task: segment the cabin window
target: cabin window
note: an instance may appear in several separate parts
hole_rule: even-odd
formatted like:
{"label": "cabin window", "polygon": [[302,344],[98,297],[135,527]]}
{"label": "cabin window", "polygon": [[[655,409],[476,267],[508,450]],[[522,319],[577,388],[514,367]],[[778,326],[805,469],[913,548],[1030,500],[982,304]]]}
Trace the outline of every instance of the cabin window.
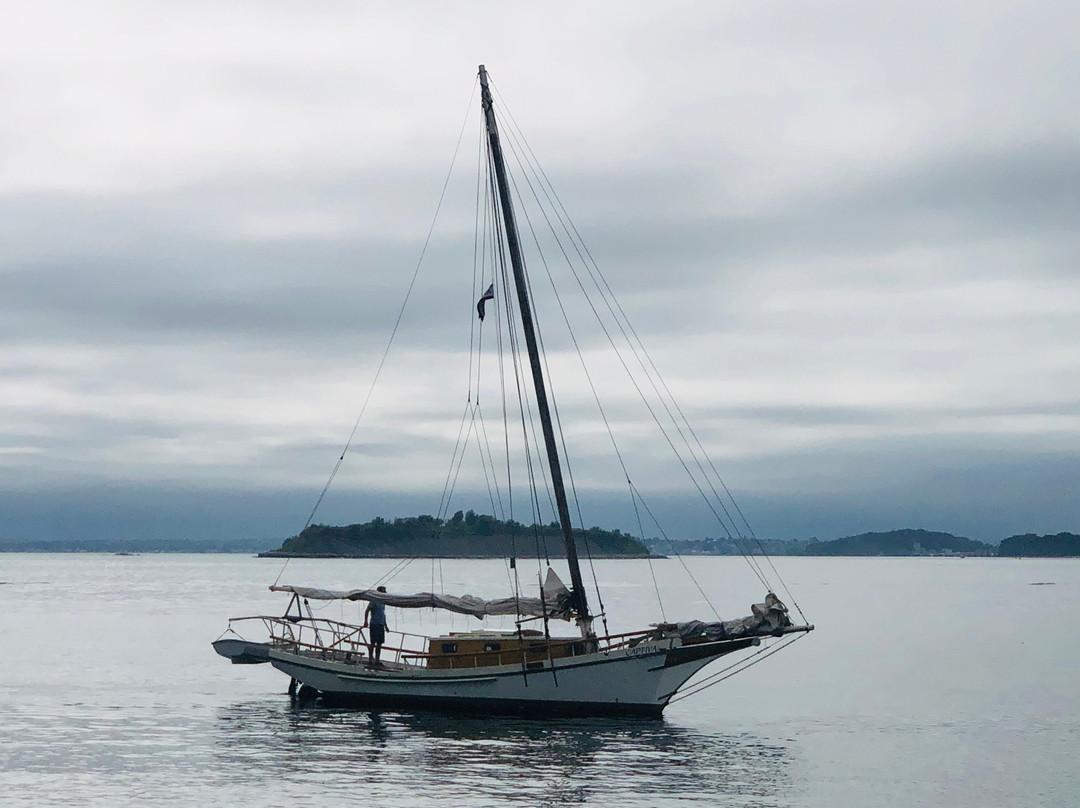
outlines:
{"label": "cabin window", "polygon": [[442,643],[441,650],[442,648],[442,653],[456,653],[458,649],[457,643]]}
{"label": "cabin window", "polygon": [[497,651],[501,651],[501,644],[498,642],[486,642],[484,645],[484,652]]}

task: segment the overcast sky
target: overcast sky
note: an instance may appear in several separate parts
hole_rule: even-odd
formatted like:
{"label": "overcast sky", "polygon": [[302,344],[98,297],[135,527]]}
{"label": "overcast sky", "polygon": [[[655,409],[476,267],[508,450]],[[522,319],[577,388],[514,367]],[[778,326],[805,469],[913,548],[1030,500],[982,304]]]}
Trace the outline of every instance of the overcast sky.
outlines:
{"label": "overcast sky", "polygon": [[[437,511],[467,388],[478,104],[473,96],[477,65],[484,62],[585,240],[757,533],[770,538],[829,537],[916,526],[994,541],[1017,532],[1080,531],[1080,13],[1077,3],[574,3],[138,2],[7,4],[0,30],[0,538],[135,537],[284,537],[300,530],[357,417],[426,238],[463,121],[469,120],[456,171],[399,334],[354,446],[316,521],[338,523]],[[565,341],[550,331],[555,380],[586,523],[637,530],[629,500]],[[674,537],[720,535],[653,439],[617,392],[610,403],[636,482]],[[463,484],[455,505],[489,512],[487,494]]]}

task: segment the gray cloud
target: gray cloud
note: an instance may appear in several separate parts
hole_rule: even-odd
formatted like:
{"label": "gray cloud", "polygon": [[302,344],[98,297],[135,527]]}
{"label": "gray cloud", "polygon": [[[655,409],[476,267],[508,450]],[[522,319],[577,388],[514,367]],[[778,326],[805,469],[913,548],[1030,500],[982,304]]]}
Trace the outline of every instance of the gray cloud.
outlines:
{"label": "gray cloud", "polygon": [[[61,2],[72,15],[43,46],[24,47],[17,32],[0,33],[6,117],[0,132],[0,469],[12,494],[0,535],[58,529],[168,532],[177,513],[192,533],[286,535],[335,460],[358,412],[424,244],[480,51],[588,245],[723,472],[771,535],[821,535],[911,524],[1000,539],[1007,529],[1074,529],[1080,393],[1080,275],[1076,273],[1080,121],[1068,90],[1080,79],[1073,4],[986,7],[909,4],[901,15],[852,3],[824,3],[800,10],[687,4],[506,9],[506,23],[487,23],[478,10],[371,10],[360,19],[348,5],[313,11],[161,7],[171,24],[149,26],[133,5],[115,7],[117,31]],[[472,311],[475,109],[446,201],[388,364],[326,517],[342,521],[438,500],[465,396]],[[633,475],[661,501],[679,532],[708,534],[710,526],[669,489],[679,467],[644,439],[651,422],[580,299],[550,240],[543,246]],[[594,520],[631,528],[614,492],[621,477],[558,312],[542,310],[545,340],[578,477]],[[480,472],[472,463],[461,489],[479,508],[487,501]],[[549,286],[541,260],[530,259],[538,299]],[[494,391],[483,395],[489,423],[501,421]]]}

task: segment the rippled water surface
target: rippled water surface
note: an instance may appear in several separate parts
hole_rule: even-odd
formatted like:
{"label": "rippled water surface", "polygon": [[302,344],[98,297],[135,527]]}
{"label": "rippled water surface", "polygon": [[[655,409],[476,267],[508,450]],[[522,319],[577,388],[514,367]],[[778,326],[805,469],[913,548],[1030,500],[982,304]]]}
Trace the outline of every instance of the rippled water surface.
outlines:
{"label": "rippled water surface", "polygon": [[[289,706],[285,677],[267,666],[231,666],[210,649],[231,616],[281,612],[285,601],[266,591],[282,564],[238,556],[8,555],[0,555],[0,805],[404,805],[414,806],[590,805],[621,806],[1073,806],[1080,803],[1076,757],[1080,749],[1080,562],[1070,560],[914,559],[778,559],[777,564],[816,631],[759,666],[669,708],[663,719],[544,721]],[[690,564],[704,591],[698,592],[677,560],[654,561],[667,619],[710,618],[712,605],[726,617],[743,615],[762,594],[740,558],[695,558]],[[661,617],[648,565],[641,561],[607,561],[596,565],[612,631],[631,630]],[[499,561],[414,562],[393,582],[395,590],[505,595],[507,571]],[[333,587],[370,585],[393,561],[291,561],[282,582]],[[479,622],[416,612],[391,614],[392,627],[423,632],[479,626]],[[358,605],[331,604],[320,616],[353,621]]]}

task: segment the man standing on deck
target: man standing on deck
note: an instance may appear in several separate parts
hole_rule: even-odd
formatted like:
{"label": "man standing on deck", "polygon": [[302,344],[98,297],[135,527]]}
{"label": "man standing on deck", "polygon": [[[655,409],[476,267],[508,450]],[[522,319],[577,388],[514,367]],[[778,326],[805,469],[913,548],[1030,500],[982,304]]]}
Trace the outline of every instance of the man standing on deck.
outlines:
{"label": "man standing on deck", "polygon": [[[381,650],[385,640],[385,633],[387,626],[385,610],[385,604],[375,601],[370,601],[365,611],[364,628],[370,627],[368,650],[372,666],[380,665]],[[378,586],[376,591],[383,594],[387,591],[385,586]]]}

